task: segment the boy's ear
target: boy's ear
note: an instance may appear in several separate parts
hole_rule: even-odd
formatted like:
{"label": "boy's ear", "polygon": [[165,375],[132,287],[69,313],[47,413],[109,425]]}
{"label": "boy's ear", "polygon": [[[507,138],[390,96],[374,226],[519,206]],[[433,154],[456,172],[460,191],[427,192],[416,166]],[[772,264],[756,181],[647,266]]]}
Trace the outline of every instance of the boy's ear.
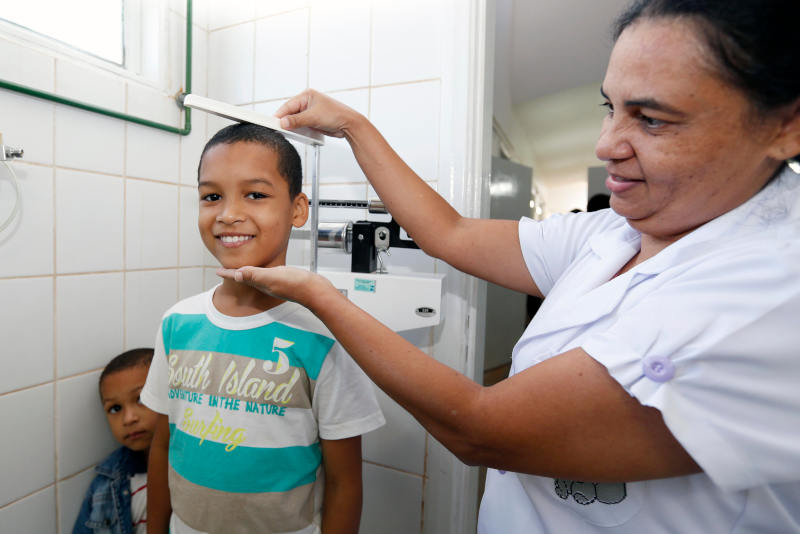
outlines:
{"label": "boy's ear", "polygon": [[293,200],[293,206],[292,225],[298,228],[302,227],[307,221],[309,213],[309,203],[308,198],[305,193],[299,192]]}

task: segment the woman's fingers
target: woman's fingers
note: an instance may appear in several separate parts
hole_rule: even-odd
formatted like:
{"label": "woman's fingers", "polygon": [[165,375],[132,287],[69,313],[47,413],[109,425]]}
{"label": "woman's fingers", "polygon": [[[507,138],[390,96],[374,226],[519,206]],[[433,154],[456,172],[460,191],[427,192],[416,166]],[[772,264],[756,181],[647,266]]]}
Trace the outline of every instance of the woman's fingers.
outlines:
{"label": "woman's fingers", "polygon": [[247,266],[237,269],[227,269],[221,268],[216,271],[220,277],[231,279],[250,286],[270,295],[284,299],[303,303],[311,280],[311,274],[307,271],[300,269],[283,266],[268,268],[263,268]]}
{"label": "woman's fingers", "polygon": [[347,116],[352,110],[335,100],[312,89],[308,89],[284,103],[275,113],[275,116],[281,120],[281,128],[292,130],[303,127],[308,127],[334,137],[343,137],[347,122]]}

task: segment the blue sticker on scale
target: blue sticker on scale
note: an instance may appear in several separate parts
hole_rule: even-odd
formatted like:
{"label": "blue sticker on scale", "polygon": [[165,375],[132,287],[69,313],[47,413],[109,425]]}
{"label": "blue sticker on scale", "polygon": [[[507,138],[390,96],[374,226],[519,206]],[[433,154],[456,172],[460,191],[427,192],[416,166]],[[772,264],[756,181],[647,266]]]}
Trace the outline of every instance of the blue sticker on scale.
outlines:
{"label": "blue sticker on scale", "polygon": [[354,290],[366,292],[375,293],[376,289],[376,280],[365,279],[355,278],[354,281]]}

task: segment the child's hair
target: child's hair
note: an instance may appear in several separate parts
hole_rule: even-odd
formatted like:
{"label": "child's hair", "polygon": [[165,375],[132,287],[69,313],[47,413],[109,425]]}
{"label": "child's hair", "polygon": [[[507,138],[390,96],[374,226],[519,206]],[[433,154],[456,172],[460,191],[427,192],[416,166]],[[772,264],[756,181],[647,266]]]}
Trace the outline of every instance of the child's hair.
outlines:
{"label": "child's hair", "polygon": [[139,366],[149,366],[152,360],[154,351],[152,348],[135,348],[122,353],[113,358],[106,366],[100,376],[98,386],[101,387],[104,379],[108,376],[114,373],[131,368]]}
{"label": "child's hair", "polygon": [[294,199],[302,190],[302,169],[300,157],[294,146],[286,140],[284,136],[280,133],[265,127],[249,123],[236,123],[221,129],[207,142],[201,154],[198,166],[198,181],[204,155],[209,149],[218,144],[231,144],[239,142],[250,142],[260,144],[274,151],[278,158],[278,169],[281,175],[288,181],[290,198]]}

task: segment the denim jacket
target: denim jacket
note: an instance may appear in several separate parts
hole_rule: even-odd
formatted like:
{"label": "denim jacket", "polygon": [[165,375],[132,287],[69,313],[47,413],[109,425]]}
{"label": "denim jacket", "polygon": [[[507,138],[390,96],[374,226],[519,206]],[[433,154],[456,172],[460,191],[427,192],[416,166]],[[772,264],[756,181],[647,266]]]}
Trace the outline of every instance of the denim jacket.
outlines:
{"label": "denim jacket", "polygon": [[73,530],[73,534],[132,534],[130,478],[133,474],[146,471],[146,454],[135,452],[125,447],[120,447],[95,468],[97,473],[86,494]]}

